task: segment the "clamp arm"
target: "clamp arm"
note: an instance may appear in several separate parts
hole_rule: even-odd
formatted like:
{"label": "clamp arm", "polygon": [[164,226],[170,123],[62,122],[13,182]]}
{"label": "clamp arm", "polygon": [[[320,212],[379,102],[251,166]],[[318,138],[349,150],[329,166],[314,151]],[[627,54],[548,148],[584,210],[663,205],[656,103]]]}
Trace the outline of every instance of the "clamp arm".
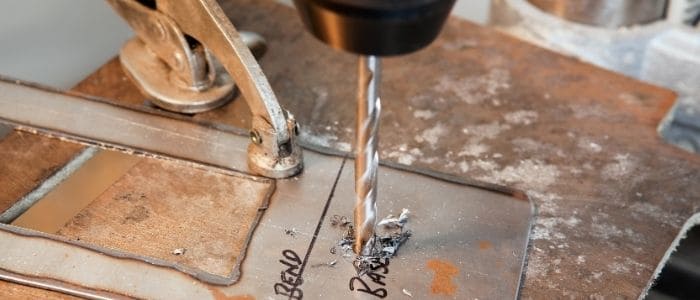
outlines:
{"label": "clamp arm", "polygon": [[248,149],[248,165],[250,170],[261,175],[276,178],[282,178],[294,175],[302,169],[302,158],[301,149],[296,142],[297,124],[292,114],[282,109],[269,83],[257,61],[233,25],[215,0],[193,0],[171,1],[154,0],[150,1],[124,0],[107,0],[116,8],[121,3],[143,5],[147,2],[155,9],[171,19],[184,34],[202,44],[213,54],[232,77],[252,112],[251,144]]}

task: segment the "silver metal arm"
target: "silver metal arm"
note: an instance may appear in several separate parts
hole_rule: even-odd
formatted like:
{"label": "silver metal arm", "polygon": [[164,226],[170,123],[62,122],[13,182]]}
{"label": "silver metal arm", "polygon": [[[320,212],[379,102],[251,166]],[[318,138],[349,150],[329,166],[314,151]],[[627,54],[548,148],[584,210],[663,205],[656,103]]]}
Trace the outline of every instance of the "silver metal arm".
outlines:
{"label": "silver metal arm", "polygon": [[[248,150],[248,164],[250,170],[261,175],[276,178],[288,177],[298,173],[302,167],[302,156],[301,149],[296,142],[297,125],[293,116],[281,108],[271,87],[255,58],[233,25],[215,0],[195,0],[167,1],[157,0],[152,8],[163,14],[173,21],[181,32],[200,43],[213,54],[232,77],[252,112],[251,144]],[[143,5],[135,0],[108,0],[115,8],[121,5]],[[130,17],[121,15],[127,19]]]}

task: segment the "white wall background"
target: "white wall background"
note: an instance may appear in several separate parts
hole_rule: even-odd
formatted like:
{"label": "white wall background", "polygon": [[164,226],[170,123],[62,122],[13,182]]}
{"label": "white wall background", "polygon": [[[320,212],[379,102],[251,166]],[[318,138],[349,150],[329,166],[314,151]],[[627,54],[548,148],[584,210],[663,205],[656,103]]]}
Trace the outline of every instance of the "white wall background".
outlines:
{"label": "white wall background", "polygon": [[[132,35],[128,27],[111,9],[104,1],[90,0],[63,0],[57,1],[35,0],[2,0],[0,4],[0,74],[61,88],[69,88],[116,54],[124,41]],[[458,0],[454,13],[477,22],[485,22],[488,14],[489,0]],[[289,0],[279,0],[289,4]]]}

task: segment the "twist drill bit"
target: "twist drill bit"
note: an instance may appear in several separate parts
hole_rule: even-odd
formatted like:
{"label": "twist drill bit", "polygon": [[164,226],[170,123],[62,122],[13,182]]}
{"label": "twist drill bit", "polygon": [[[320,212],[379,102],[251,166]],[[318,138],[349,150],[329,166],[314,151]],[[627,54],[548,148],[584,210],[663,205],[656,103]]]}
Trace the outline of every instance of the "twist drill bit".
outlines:
{"label": "twist drill bit", "polygon": [[355,181],[356,203],[354,209],[354,233],[355,237],[354,252],[359,255],[368,255],[365,245],[373,236],[377,212],[376,206],[378,157],[377,144],[378,139],[377,135],[381,106],[379,97],[380,71],[380,60],[375,56],[361,56],[359,60],[358,73],[358,81],[356,137]]}

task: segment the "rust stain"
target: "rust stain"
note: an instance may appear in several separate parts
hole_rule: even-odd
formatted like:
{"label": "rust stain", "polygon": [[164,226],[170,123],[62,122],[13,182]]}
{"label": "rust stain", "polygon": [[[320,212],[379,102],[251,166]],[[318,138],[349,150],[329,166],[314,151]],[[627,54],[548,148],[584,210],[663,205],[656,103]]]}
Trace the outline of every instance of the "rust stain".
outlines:
{"label": "rust stain", "polygon": [[208,288],[212,294],[213,298],[217,300],[255,300],[255,297],[254,297],[250,295],[239,295],[229,296],[225,294],[219,289],[209,287],[211,288]]}
{"label": "rust stain", "polygon": [[459,269],[452,264],[451,262],[438,259],[432,259],[427,261],[426,265],[430,269],[435,273],[431,286],[431,292],[434,294],[451,296],[455,294],[457,287],[453,281],[453,277],[459,273]]}
{"label": "rust stain", "polygon": [[490,241],[486,240],[483,240],[479,241],[479,249],[482,250],[487,250],[492,248],[493,246],[493,245]]}

